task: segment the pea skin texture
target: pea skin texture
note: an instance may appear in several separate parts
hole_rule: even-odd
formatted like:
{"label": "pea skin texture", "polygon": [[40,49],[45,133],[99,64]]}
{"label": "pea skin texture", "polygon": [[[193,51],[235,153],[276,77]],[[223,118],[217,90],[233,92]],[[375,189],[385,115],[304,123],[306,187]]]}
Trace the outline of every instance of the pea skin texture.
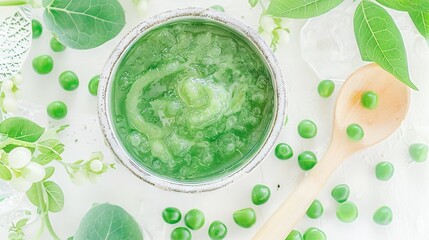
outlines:
{"label": "pea skin texture", "polygon": [[266,187],[268,186],[258,184],[253,187],[251,196],[252,198],[252,202],[256,205],[261,205],[265,203],[269,200],[271,193],[270,188]]}
{"label": "pea skin texture", "polygon": [[375,109],[378,105],[378,96],[375,92],[371,91],[367,91],[363,93],[361,97],[361,103],[363,107],[371,110]]}
{"label": "pea skin texture", "polygon": [[68,111],[67,107],[65,103],[61,101],[54,101],[47,106],[47,113],[51,118],[59,120],[60,119],[62,119],[66,117]]}
{"label": "pea skin texture", "polygon": [[341,185],[337,185],[331,192],[331,196],[339,203],[342,203],[347,201],[350,195],[350,190],[348,185],[342,184]]}
{"label": "pea skin texture", "polygon": [[42,55],[33,59],[32,64],[33,68],[35,72],[42,75],[50,73],[52,71],[54,64],[54,62],[51,56],[47,55]]}
{"label": "pea skin texture", "polygon": [[174,224],[178,223],[181,219],[182,216],[180,210],[176,208],[172,207],[171,207],[164,209],[164,211],[162,212],[162,216],[165,222],[169,224]]}
{"label": "pea skin texture", "polygon": [[192,238],[191,232],[186,228],[184,227],[179,227],[175,229],[174,229],[171,234],[170,239],[173,240],[191,240]]}
{"label": "pea skin texture", "polygon": [[326,236],[324,232],[319,229],[315,228],[309,228],[304,234],[303,239],[306,240],[326,240]]}
{"label": "pea skin texture", "polygon": [[316,199],[311,205],[308,209],[306,213],[307,216],[312,219],[316,219],[320,218],[323,214],[324,210],[322,203],[318,200]]}
{"label": "pea skin texture", "polygon": [[285,240],[302,240],[302,236],[300,232],[297,230],[292,230],[286,238]]}
{"label": "pea skin texture", "polygon": [[427,160],[428,158],[429,147],[427,144],[419,143],[413,143],[415,144],[411,144],[409,148],[409,154],[412,159],[413,160],[417,162],[423,162]]}
{"label": "pea skin texture", "polygon": [[35,19],[33,19],[32,22],[32,38],[35,39],[39,38],[42,34],[43,32],[43,28],[41,22]]}
{"label": "pea skin texture", "polygon": [[335,88],[335,85],[333,81],[331,80],[324,80],[320,82],[318,86],[318,92],[321,97],[325,98],[329,98],[332,94]]}
{"label": "pea skin texture", "polygon": [[376,178],[381,181],[387,181],[391,179],[394,173],[394,167],[391,163],[387,162],[381,162],[376,165],[375,174],[376,172]]}
{"label": "pea skin texture", "polygon": [[376,210],[373,216],[373,218],[374,222],[380,225],[388,225],[392,222],[393,218],[393,214],[391,209],[389,207],[385,206],[383,206]]}
{"label": "pea skin texture", "polygon": [[56,37],[52,37],[50,41],[50,45],[51,49],[55,52],[61,52],[65,50],[67,48],[61,43],[60,43]]}
{"label": "pea skin texture", "polygon": [[358,210],[355,204],[351,202],[344,202],[339,205],[337,209],[336,214],[339,220],[346,223],[350,223],[356,220],[358,216]]}
{"label": "pea skin texture", "polygon": [[364,135],[364,131],[360,125],[358,124],[350,124],[347,128],[346,132],[350,140],[357,142],[363,139]]}
{"label": "pea skin texture", "polygon": [[209,236],[211,240],[222,240],[226,237],[227,233],[227,227],[222,222],[218,221],[214,221],[210,226],[208,232]]}
{"label": "pea skin texture", "polygon": [[192,230],[197,230],[204,226],[205,221],[205,217],[202,211],[201,211],[197,209],[193,209],[186,213],[186,214],[184,218],[185,222],[185,225]]}
{"label": "pea skin texture", "polygon": [[249,228],[253,226],[256,222],[256,212],[251,208],[247,208],[245,209],[239,210],[233,213],[233,218],[235,223],[241,227],[245,228]]}
{"label": "pea skin texture", "polygon": [[298,155],[298,163],[301,169],[305,171],[311,170],[317,163],[318,161],[316,156],[313,152],[309,151],[305,151]]}
{"label": "pea skin texture", "polygon": [[92,78],[91,79],[88,84],[88,91],[89,91],[91,95],[96,96],[97,96],[98,91],[98,87],[100,78],[100,75],[97,75]]}
{"label": "pea skin texture", "polygon": [[287,160],[291,158],[293,155],[293,151],[291,147],[287,144],[283,143],[280,143],[276,146],[275,151],[275,156],[279,159],[283,160]]}
{"label": "pea skin texture", "polygon": [[307,139],[314,138],[317,134],[317,127],[315,123],[313,121],[309,120],[304,120],[300,122],[298,126],[298,132],[301,137]]}
{"label": "pea skin texture", "polygon": [[62,73],[61,74],[59,77],[59,82],[63,89],[67,91],[72,91],[78,88],[79,84],[79,80],[77,75],[74,72],[70,71],[66,71]]}

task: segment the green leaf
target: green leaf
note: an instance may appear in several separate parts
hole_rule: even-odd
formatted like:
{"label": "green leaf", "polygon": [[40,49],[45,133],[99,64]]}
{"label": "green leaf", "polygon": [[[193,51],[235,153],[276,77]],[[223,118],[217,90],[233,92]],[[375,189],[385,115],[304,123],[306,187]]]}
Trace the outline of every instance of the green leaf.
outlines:
{"label": "green leaf", "polygon": [[2,164],[0,164],[0,179],[7,181],[10,181],[12,178],[12,173],[9,168]]}
{"label": "green leaf", "polygon": [[429,42],[429,11],[427,12],[411,12],[409,13],[411,18],[413,21],[416,27],[422,36]]}
{"label": "green leaf", "polygon": [[15,226],[20,229],[24,227],[27,223],[29,219],[28,218],[24,218],[22,219],[17,222]]}
{"label": "green leaf", "polygon": [[64,194],[62,190],[59,185],[54,182],[50,181],[45,181],[47,182],[43,182],[48,199],[48,210],[51,212],[59,212],[63,209],[64,205]]}
{"label": "green leaf", "polygon": [[51,166],[46,168],[45,169],[45,176],[43,180],[43,181],[48,179],[54,174],[55,170],[55,168]]}
{"label": "green leaf", "polygon": [[32,204],[38,208],[38,209],[43,210],[45,209],[45,204],[43,198],[44,200],[43,193],[43,187],[40,182],[38,183],[33,183],[29,190],[28,189],[26,193],[27,197]]}
{"label": "green leaf", "polygon": [[120,207],[106,203],[104,204],[100,204],[92,207],[82,220],[76,233],[73,239],[76,240],[85,240],[89,239],[94,240],[111,240],[124,239],[143,240],[143,236],[139,226],[132,216]]}
{"label": "green leaf", "polygon": [[403,11],[428,11],[429,9],[429,1],[427,0],[376,0],[376,1],[385,6],[396,10]]}
{"label": "green leaf", "polygon": [[[20,117],[13,117],[6,119],[0,123],[0,133],[17,140],[28,142],[36,142],[40,137],[44,133],[45,129],[28,119]],[[15,146],[10,145],[3,149],[7,152],[11,152],[10,151],[17,146]]]}
{"label": "green leaf", "polygon": [[88,49],[97,47],[117,36],[125,24],[125,15],[122,7],[117,0],[88,0],[84,1],[80,0],[56,0],[48,1],[44,0],[45,9],[44,18],[47,28],[51,30],[58,38],[61,43],[71,48],[80,49]]}
{"label": "green leaf", "polygon": [[46,165],[54,160],[62,160],[61,155],[64,151],[64,144],[62,144],[59,140],[55,139],[49,139],[41,141],[37,144],[37,148],[40,152],[40,153],[36,158],[36,162],[42,165]]}
{"label": "green leaf", "polygon": [[302,19],[309,18],[321,15],[331,10],[343,2],[345,0],[271,0],[270,4],[268,8],[267,13],[272,15],[276,17],[282,17],[289,18]]}
{"label": "green leaf", "polygon": [[355,34],[361,55],[364,60],[368,60],[376,62],[378,64],[408,86],[416,90],[418,88],[410,81],[406,52],[402,37],[397,26],[387,11],[378,5],[367,0],[363,0],[357,8],[354,17],[354,24]]}
{"label": "green leaf", "polygon": [[248,0],[248,1],[252,8],[256,6],[259,0]]}

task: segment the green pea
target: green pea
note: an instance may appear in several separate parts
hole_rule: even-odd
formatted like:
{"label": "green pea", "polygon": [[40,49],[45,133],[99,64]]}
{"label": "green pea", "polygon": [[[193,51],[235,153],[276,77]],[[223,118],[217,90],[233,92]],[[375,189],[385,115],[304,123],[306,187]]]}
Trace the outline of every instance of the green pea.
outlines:
{"label": "green pea", "polygon": [[66,48],[61,42],[60,43],[56,37],[52,37],[50,41],[50,45],[51,49],[55,52],[61,52],[65,50]]}
{"label": "green pea", "polygon": [[350,195],[350,190],[348,185],[342,184],[341,185],[337,185],[331,192],[331,196],[339,203],[343,203],[343,202],[347,201]]}
{"label": "green pea", "polygon": [[209,8],[222,12],[225,12],[225,9],[220,5],[215,5]]}
{"label": "green pea", "polygon": [[215,222],[212,222],[209,228],[208,233],[211,240],[222,240],[226,237],[227,233],[227,227],[222,222],[218,221],[213,221]]}
{"label": "green pea", "polygon": [[362,106],[366,108],[371,110],[376,108],[378,105],[378,96],[375,92],[371,91],[367,91],[363,93],[361,97],[361,102]]}
{"label": "green pea", "polygon": [[251,208],[248,208],[240,210],[234,212],[233,214],[233,218],[236,224],[244,228],[249,228],[253,226],[256,222],[256,212]]}
{"label": "green pea", "polygon": [[302,236],[300,232],[297,230],[292,230],[286,238],[285,240],[302,240]]}
{"label": "green pea", "polygon": [[173,240],[191,240],[192,238],[191,232],[186,228],[184,227],[179,227],[175,229],[174,229],[171,234],[170,239]]}
{"label": "green pea", "polygon": [[427,160],[428,158],[429,147],[427,144],[421,143],[413,143],[415,144],[411,144],[409,148],[409,153],[412,159],[413,160],[417,162],[423,162]]}
{"label": "green pea", "polygon": [[54,62],[51,56],[47,55],[42,55],[33,59],[32,64],[34,71],[39,74],[43,74],[42,75],[50,73],[52,71],[54,64]]}
{"label": "green pea", "polygon": [[355,204],[347,201],[348,202],[341,203],[338,207],[336,213],[338,219],[346,223],[348,223],[352,222],[356,220],[358,216],[358,210]]}
{"label": "green pea", "polygon": [[310,207],[308,209],[306,213],[307,216],[312,219],[317,219],[321,217],[324,211],[324,209],[322,204],[318,199],[314,200]]}
{"label": "green pea", "polygon": [[307,139],[314,138],[317,134],[317,127],[315,123],[313,121],[309,120],[304,120],[300,122],[298,126],[298,132],[301,137]]}
{"label": "green pea", "polygon": [[62,119],[66,117],[68,111],[67,107],[65,103],[61,101],[54,101],[47,106],[47,113],[51,118],[59,120],[60,119]]}
{"label": "green pea", "polygon": [[322,230],[315,228],[310,228],[304,233],[303,238],[305,240],[326,240],[326,236],[324,232]]}
{"label": "green pea", "polygon": [[63,89],[67,91],[72,91],[78,88],[79,84],[79,80],[77,75],[74,72],[70,71],[64,71],[59,77],[59,82]]}
{"label": "green pea", "polygon": [[293,151],[291,147],[287,144],[283,143],[280,143],[276,146],[275,151],[275,156],[279,159],[283,160],[287,160],[291,158],[293,155]]}
{"label": "green pea", "polygon": [[205,221],[205,217],[202,211],[201,211],[197,209],[193,209],[186,213],[186,214],[184,218],[185,222],[185,225],[189,228],[193,230],[197,230],[204,226]]}
{"label": "green pea", "polygon": [[316,155],[311,151],[305,151],[298,155],[298,163],[301,169],[305,171],[311,170],[317,163],[318,161]]}
{"label": "green pea", "polygon": [[98,87],[100,78],[100,75],[97,75],[92,78],[91,79],[88,84],[88,89],[91,95],[96,96],[97,96],[98,91]]}
{"label": "green pea", "polygon": [[42,35],[43,31],[43,27],[40,21],[36,20],[37,19],[32,19],[32,38],[35,39],[39,38]]}
{"label": "green pea", "polygon": [[353,141],[357,142],[363,139],[364,135],[364,131],[360,125],[358,124],[350,124],[347,128],[347,130],[346,131],[349,138],[350,139]]}
{"label": "green pea", "polygon": [[318,92],[321,97],[326,98],[327,98],[331,96],[335,88],[335,85],[333,81],[331,80],[324,80],[320,82],[318,86]]}
{"label": "green pea", "polygon": [[373,216],[373,218],[374,222],[380,225],[388,225],[392,222],[393,218],[393,214],[391,209],[389,207],[385,206],[384,206],[382,207],[381,207],[377,210],[375,212]]}
{"label": "green pea", "polygon": [[376,171],[376,178],[379,180],[383,181],[387,181],[391,179],[394,173],[394,167],[391,163],[387,162],[381,162],[376,165],[375,173]]}
{"label": "green pea", "polygon": [[169,224],[174,224],[178,223],[181,219],[182,216],[180,210],[176,208],[172,207],[171,207],[164,209],[164,211],[162,212],[162,216],[165,222]]}
{"label": "green pea", "polygon": [[252,196],[251,194],[252,200],[252,202],[256,205],[261,205],[265,203],[269,200],[271,193],[270,189],[267,186],[258,184],[259,185],[255,185],[252,190]]}

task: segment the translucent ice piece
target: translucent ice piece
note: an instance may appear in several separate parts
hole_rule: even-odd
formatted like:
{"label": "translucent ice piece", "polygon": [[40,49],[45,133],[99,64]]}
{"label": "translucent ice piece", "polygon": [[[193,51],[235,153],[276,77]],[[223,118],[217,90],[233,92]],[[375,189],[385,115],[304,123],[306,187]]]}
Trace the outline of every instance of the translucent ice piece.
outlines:
{"label": "translucent ice piece", "polygon": [[318,77],[322,79],[344,80],[356,69],[364,64],[361,58],[354,34],[353,17],[353,13],[356,8],[357,3],[348,2],[343,4],[326,14],[309,20],[302,29],[301,34],[301,49],[304,60],[312,67]]}
{"label": "translucent ice piece", "polygon": [[37,104],[25,101],[19,100],[18,101],[18,107],[17,111],[12,114],[8,113],[9,114],[5,114],[4,118],[10,118],[8,117],[18,116],[25,117],[33,121],[41,126],[47,126],[48,122],[48,120],[45,107],[42,106]]}
{"label": "translucent ice piece", "polygon": [[1,215],[12,210],[13,210],[19,206],[23,197],[23,193],[18,192],[13,189],[8,182],[0,181],[0,215]]}

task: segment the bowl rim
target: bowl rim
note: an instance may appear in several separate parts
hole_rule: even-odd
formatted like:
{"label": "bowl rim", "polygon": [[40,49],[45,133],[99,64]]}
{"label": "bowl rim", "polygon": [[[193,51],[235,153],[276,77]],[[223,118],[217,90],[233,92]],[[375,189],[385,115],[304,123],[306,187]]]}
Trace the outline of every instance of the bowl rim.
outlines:
{"label": "bowl rim", "polygon": [[[119,43],[108,58],[100,77],[98,92],[98,114],[99,120],[106,143],[119,162],[139,178],[150,184],[165,190],[172,191],[191,193],[212,191],[228,185],[238,180],[253,170],[261,163],[271,150],[275,143],[280,133],[285,121],[287,104],[286,95],[286,88],[282,73],[277,60],[272,51],[258,33],[248,26],[237,19],[222,12],[212,9],[190,8],[172,10],[158,14],[142,22],[130,31]],[[110,98],[111,86],[117,66],[128,49],[133,43],[149,30],[159,25],[178,19],[188,18],[193,18],[208,19],[224,25],[246,37],[255,47],[264,58],[271,75],[275,96],[275,105],[276,109],[271,126],[265,137],[265,140],[249,160],[241,166],[227,175],[198,183],[190,182],[177,182],[173,180],[154,175],[134,161],[128,154],[117,137],[112,123]]]}

